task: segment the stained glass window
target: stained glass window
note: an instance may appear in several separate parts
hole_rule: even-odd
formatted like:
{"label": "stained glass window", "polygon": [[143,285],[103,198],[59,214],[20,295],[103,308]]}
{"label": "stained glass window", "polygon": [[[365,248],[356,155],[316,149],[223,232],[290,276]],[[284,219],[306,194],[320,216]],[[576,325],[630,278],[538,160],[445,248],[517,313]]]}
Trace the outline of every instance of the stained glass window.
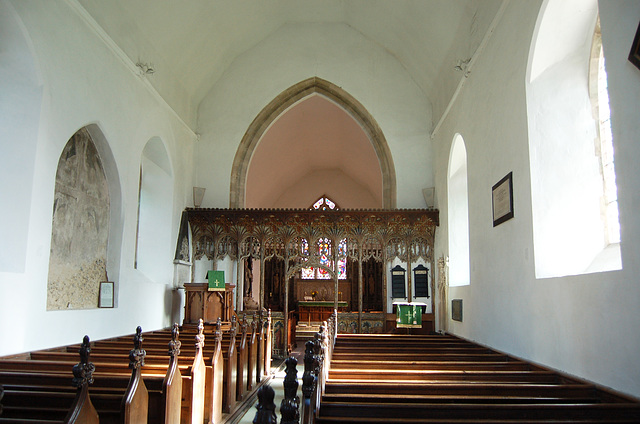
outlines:
{"label": "stained glass window", "polygon": [[328,210],[326,209],[332,210],[339,209],[336,204],[336,203],[331,200],[327,197],[323,195],[314,203],[310,209],[321,210]]}
{"label": "stained glass window", "polygon": [[[320,263],[330,268],[333,268],[332,251],[331,241],[327,238],[321,238],[318,242],[318,252]],[[325,268],[317,268],[310,267],[301,269],[301,279],[331,279],[330,273]],[[343,239],[338,246],[340,259],[338,261],[338,279],[346,279],[346,256],[347,252],[346,239]],[[338,209],[337,204],[327,197],[323,195],[315,202],[310,209],[321,210],[331,210]],[[307,240],[303,239],[302,244],[301,252],[303,256],[309,255],[309,248]]]}

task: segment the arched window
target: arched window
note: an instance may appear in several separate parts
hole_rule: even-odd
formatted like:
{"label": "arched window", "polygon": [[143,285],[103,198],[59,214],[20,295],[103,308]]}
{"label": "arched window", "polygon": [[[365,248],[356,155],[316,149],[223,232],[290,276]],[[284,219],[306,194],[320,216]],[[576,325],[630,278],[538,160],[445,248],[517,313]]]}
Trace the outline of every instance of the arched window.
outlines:
{"label": "arched window", "polygon": [[155,137],[148,141],[142,153],[140,172],[138,216],[135,268],[141,271],[150,279],[157,282],[169,282],[171,274],[171,265],[172,253],[170,249],[173,207],[173,179],[171,167],[167,153],[163,143],[159,138]]}
{"label": "arched window", "polygon": [[334,202],[327,197],[326,196],[322,196],[315,202],[314,203],[310,209],[319,210],[335,210],[339,209],[335,202]]}
{"label": "arched window", "polygon": [[537,279],[622,269],[619,245],[619,233],[613,152],[609,126],[604,59],[597,21],[598,15],[597,0],[568,0],[580,5],[580,14],[573,14],[577,8],[567,6],[566,0],[547,0],[541,9],[531,47],[526,89],[529,126],[529,158],[530,162],[535,271]]}
{"label": "arched window", "polygon": [[448,210],[449,256],[449,286],[458,286],[470,284],[469,247],[468,189],[467,180],[467,156],[464,141],[461,135],[456,134],[452,144],[449,161],[448,180],[447,188]]}
{"label": "arched window", "polygon": [[[330,268],[333,268],[332,250],[331,241],[327,238],[321,238],[318,242],[318,254],[320,263]],[[331,275],[323,268],[308,267],[301,269],[301,279],[331,279]],[[340,259],[338,261],[338,279],[346,279],[346,254],[347,252],[346,239],[343,239],[339,244],[338,248],[339,250],[338,255]],[[309,208],[313,210],[335,210],[339,209],[335,202],[323,195]],[[301,248],[303,256],[308,256],[310,252],[307,240],[303,238]]]}
{"label": "arched window", "polygon": [[617,190],[614,161],[613,146],[613,140],[611,128],[609,102],[604,54],[600,29],[600,23],[598,19],[594,33],[589,77],[590,81],[590,96],[592,104],[594,118],[597,122],[598,136],[596,140],[596,151],[598,155],[603,185],[602,204],[602,217],[605,227],[605,238],[608,245],[620,242],[620,229],[618,213]]}

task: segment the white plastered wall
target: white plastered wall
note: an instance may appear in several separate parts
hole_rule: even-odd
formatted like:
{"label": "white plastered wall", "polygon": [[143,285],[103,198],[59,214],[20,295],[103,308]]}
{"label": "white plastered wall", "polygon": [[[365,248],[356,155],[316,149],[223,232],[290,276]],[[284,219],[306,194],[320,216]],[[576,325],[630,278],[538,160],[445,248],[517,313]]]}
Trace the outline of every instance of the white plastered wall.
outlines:
{"label": "white plastered wall", "polygon": [[202,207],[228,207],[231,167],[239,144],[248,127],[261,110],[279,94],[290,87],[311,77],[319,77],[339,86],[360,102],[380,125],[389,146],[394,162],[404,164],[396,167],[397,185],[397,206],[401,208],[425,207],[422,188],[432,186],[433,176],[430,145],[427,140],[431,126],[431,111],[424,95],[399,62],[388,52],[350,27],[340,24],[291,24],[284,26],[236,59],[204,99],[199,108],[198,130],[202,135],[196,149],[196,181],[198,186],[207,188]]}
{"label": "white plastered wall", "polygon": [[[634,215],[640,206],[635,185],[640,178],[637,160],[640,156],[635,127],[640,96],[640,71],[626,60],[640,17],[640,5],[633,2],[600,2],[601,23],[609,80],[617,177],[621,211],[623,270],[559,278],[536,279],[533,258],[533,230],[525,76],[531,40],[541,1],[510,2],[493,36],[475,66],[454,106],[434,139],[437,193],[446,193],[446,165],[454,134],[459,133],[464,137],[468,157],[470,254],[471,282],[469,286],[449,288],[449,299],[463,299],[463,323],[447,319],[450,332],[509,353],[598,383],[640,397],[640,334],[637,330],[640,290],[637,280],[640,227]],[[491,211],[491,187],[509,172],[513,172],[514,218],[494,228]],[[439,196],[440,223],[435,256],[447,255],[447,207],[445,198]]]}
{"label": "white plastered wall", "polygon": [[[159,101],[80,17],[64,2],[20,1],[11,2],[33,48],[34,60],[42,77],[43,100],[37,111],[39,121],[26,121],[23,125],[36,126],[35,140],[29,140],[35,147],[34,172],[24,180],[32,191],[28,207],[20,203],[20,212],[28,215],[26,258],[23,272],[0,272],[0,355],[80,342],[85,333],[95,339],[134,332],[138,324],[148,331],[170,325],[173,270],[166,267],[166,283],[152,282],[133,268],[134,261],[139,172],[142,150],[149,139],[157,137],[163,141],[175,174],[173,203],[167,206],[172,212],[171,242],[174,249],[181,212],[190,196],[192,183],[188,172],[191,167],[193,134]],[[104,165],[116,178],[111,181],[120,200],[112,212],[111,224],[117,227],[115,236],[110,238],[109,253],[109,279],[116,283],[117,308],[46,312],[47,277],[51,232],[55,175],[58,159],[69,138],[80,128],[88,124],[105,138],[97,142],[110,156]],[[12,141],[2,139],[0,154],[13,151],[6,146]],[[3,221],[11,217],[3,206],[0,217]],[[0,184],[18,184],[22,182],[3,179]],[[170,256],[157,261],[172,263],[173,248]],[[29,155],[28,145],[20,154]]]}

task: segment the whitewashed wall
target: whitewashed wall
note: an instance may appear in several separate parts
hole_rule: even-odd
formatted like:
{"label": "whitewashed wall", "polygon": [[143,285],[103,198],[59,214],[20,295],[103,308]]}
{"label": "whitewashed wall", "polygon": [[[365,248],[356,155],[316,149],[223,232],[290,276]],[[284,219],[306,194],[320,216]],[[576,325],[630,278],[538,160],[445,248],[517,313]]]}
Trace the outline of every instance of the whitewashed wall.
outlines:
{"label": "whitewashed wall", "polygon": [[[0,269],[0,355],[78,342],[87,334],[93,339],[134,332],[136,324],[147,330],[170,326],[173,279],[173,268],[163,266],[164,274],[152,281],[133,267],[134,261],[139,175],[142,149],[151,138],[158,137],[165,145],[174,174],[173,203],[165,206],[171,211],[173,226],[168,229],[173,247],[166,258],[156,258],[159,264],[172,263],[181,211],[190,199],[192,185],[190,174],[194,134],[175,118],[174,114],[146,88],[143,83],[64,1],[21,1],[0,2],[3,19],[12,23],[24,37],[16,56],[31,60],[32,81],[21,93],[12,80],[0,79],[0,93],[11,93],[13,97],[0,99],[3,110],[22,95],[28,96],[28,101],[16,103],[29,112],[24,118],[17,116],[11,121],[12,128],[26,128],[16,140],[4,131],[6,123],[2,121],[0,155],[20,165],[14,175],[4,175],[0,182],[2,193],[12,193],[7,187],[22,186],[24,190],[2,199],[0,221],[11,221],[17,215],[28,218],[28,224],[21,224],[26,242],[25,247],[16,245],[17,259],[24,256],[24,268]],[[108,166],[117,179],[112,180],[121,202],[112,206],[112,224],[119,229],[110,240],[109,255],[112,260],[109,277],[117,286],[117,309],[46,312],[46,293],[56,166],[63,148],[71,136],[80,128],[94,123],[103,134],[112,160]],[[10,63],[3,62],[2,72],[19,77]],[[42,90],[42,103],[34,102],[33,90]]]}
{"label": "whitewashed wall", "polygon": [[259,112],[284,90],[311,77],[319,77],[339,86],[359,101],[376,120],[385,136],[395,163],[397,179],[397,206],[401,208],[425,207],[421,189],[433,186],[433,176],[431,148],[427,142],[431,123],[431,110],[425,96],[399,62],[385,50],[348,26],[339,24],[314,24],[294,25],[283,26],[260,43],[237,58],[204,99],[199,108],[198,131],[202,136],[196,148],[196,181],[198,186],[207,188],[202,207],[228,207],[231,167],[239,144],[247,129]]}
{"label": "whitewashed wall", "polygon": [[[530,177],[525,77],[531,39],[541,2],[510,2],[503,17],[450,113],[434,139],[437,193],[446,193],[446,166],[454,134],[459,133],[464,137],[468,156],[469,213],[471,285],[450,288],[449,299],[463,299],[463,322],[447,321],[451,332],[523,358],[582,377],[636,396],[640,396],[640,334],[637,330],[640,290],[637,279],[638,272],[639,222],[634,216],[640,205],[635,186],[640,179],[637,159],[640,155],[635,124],[640,106],[640,71],[627,62],[627,57],[640,17],[640,5],[636,2],[600,2],[601,22],[609,81],[622,235],[623,270],[560,278],[536,279],[533,257],[532,182]],[[513,172],[514,196],[514,218],[494,228],[492,224],[491,187],[509,172]],[[447,197],[438,196],[441,224],[438,234],[435,256],[447,255]]]}

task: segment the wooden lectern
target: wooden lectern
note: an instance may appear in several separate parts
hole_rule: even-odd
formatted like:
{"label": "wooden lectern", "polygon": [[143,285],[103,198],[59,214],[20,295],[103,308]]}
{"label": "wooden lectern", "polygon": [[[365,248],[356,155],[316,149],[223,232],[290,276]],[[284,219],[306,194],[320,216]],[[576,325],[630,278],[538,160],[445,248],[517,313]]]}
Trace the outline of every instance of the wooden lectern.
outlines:
{"label": "wooden lectern", "polygon": [[233,309],[233,295],[235,286],[227,284],[224,291],[208,291],[208,283],[188,283],[184,285],[186,294],[184,324],[196,324],[201,317],[206,322],[215,323],[219,317],[224,321],[230,321]]}

